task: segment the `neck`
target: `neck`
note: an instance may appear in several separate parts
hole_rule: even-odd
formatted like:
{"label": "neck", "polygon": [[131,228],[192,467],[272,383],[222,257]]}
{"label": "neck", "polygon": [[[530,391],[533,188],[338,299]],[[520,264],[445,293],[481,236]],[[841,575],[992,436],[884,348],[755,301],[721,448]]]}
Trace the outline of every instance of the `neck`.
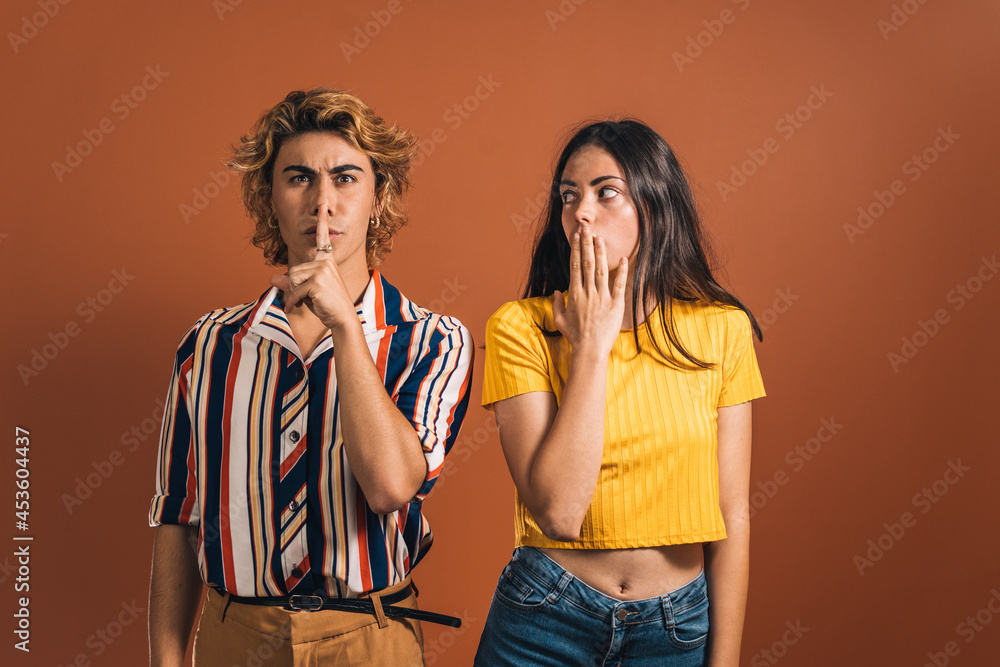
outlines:
{"label": "neck", "polygon": [[[622,326],[623,330],[633,329],[643,324],[646,318],[646,313],[650,312],[655,303],[648,297],[643,305],[642,294],[637,305],[636,320],[633,322],[632,311],[633,286],[634,274],[630,266],[629,271],[626,281],[626,285],[624,297],[624,310]],[[609,282],[612,283],[617,279],[617,269],[609,274]]]}

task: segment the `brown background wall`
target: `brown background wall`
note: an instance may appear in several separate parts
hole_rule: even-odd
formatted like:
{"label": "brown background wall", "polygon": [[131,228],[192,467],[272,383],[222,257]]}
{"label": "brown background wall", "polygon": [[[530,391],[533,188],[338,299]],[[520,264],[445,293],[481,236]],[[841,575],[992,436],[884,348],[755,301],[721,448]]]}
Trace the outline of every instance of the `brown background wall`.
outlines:
{"label": "brown background wall", "polygon": [[[249,225],[221,165],[228,148],[257,116],[293,89],[324,85],[349,88],[425,141],[409,202],[411,218],[384,270],[414,301],[462,318],[481,344],[485,320],[501,303],[517,297],[526,267],[534,208],[563,132],[583,118],[629,113],[647,121],[674,145],[693,178],[728,281],[767,327],[758,354],[769,396],[755,405],[752,575],[743,665],[925,665],[988,666],[1000,650],[1000,578],[997,529],[998,210],[998,5],[988,0],[797,2],[791,0],[458,2],[73,2],[10,0],[2,5],[5,151],[2,163],[6,210],[0,229],[6,320],[3,350],[6,444],[0,488],[8,546],[0,550],[1,663],[31,665],[141,665],[146,654],[146,602],[152,531],[145,525],[155,460],[154,431],[178,338],[200,314],[257,297],[272,272],[248,243]],[[465,617],[462,632],[426,625],[428,664],[470,664],[496,579],[512,548],[512,488],[488,412],[472,407],[443,479],[426,505],[437,543],[416,573],[425,607]],[[13,535],[32,535],[30,570],[31,654],[12,649],[17,571]],[[30,429],[30,529],[22,533],[13,526],[15,425]],[[474,400],[483,374],[478,355]]]}

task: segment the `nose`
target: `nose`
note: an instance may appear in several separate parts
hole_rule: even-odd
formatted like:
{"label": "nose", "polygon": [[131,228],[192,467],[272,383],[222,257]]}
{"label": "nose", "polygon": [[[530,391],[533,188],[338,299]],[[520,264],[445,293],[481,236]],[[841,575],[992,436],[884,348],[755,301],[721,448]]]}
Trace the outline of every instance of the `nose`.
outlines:
{"label": "nose", "polygon": [[322,221],[332,216],[334,203],[334,189],[332,184],[327,181],[327,179],[319,178],[313,190],[314,198],[310,214]]}
{"label": "nose", "polygon": [[588,225],[593,224],[595,218],[596,208],[595,201],[590,197],[584,194],[577,202],[573,215],[576,222],[580,225]]}

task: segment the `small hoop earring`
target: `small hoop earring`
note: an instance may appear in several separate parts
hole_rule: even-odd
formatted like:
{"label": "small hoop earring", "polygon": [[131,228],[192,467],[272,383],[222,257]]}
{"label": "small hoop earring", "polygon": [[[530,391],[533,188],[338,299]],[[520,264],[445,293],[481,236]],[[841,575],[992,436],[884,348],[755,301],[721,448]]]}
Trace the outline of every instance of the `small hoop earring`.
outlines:
{"label": "small hoop earring", "polygon": [[370,220],[370,224],[372,228],[377,229],[380,225],[380,219],[377,215],[374,220]]}
{"label": "small hoop earring", "polygon": [[266,221],[267,226],[272,229],[279,229],[276,218],[272,213]]}

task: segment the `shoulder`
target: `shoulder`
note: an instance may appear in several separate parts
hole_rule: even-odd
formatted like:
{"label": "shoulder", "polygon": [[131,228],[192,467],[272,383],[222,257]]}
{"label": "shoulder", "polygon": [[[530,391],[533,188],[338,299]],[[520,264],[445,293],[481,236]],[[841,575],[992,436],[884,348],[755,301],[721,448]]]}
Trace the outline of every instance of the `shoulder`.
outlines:
{"label": "shoulder", "polygon": [[700,300],[684,300],[676,299],[673,303],[673,315],[676,321],[700,322],[705,324],[712,330],[724,334],[731,331],[750,331],[750,321],[746,313],[740,308],[726,304],[708,302]]}
{"label": "shoulder", "polygon": [[728,306],[716,306],[720,311],[719,318],[725,323],[727,338],[731,340],[737,340],[750,339],[754,336],[749,316],[740,307]]}
{"label": "shoulder", "polygon": [[384,314],[385,324],[391,326],[409,328],[415,332],[422,330],[432,332],[432,337],[438,340],[442,337],[451,341],[453,346],[471,345],[472,339],[470,330],[456,317],[445,315],[415,304],[380,274],[381,288],[381,298],[384,305]]}
{"label": "shoulder", "polygon": [[235,331],[247,326],[270,292],[269,290],[255,300],[234,306],[220,308],[204,314],[192,325],[184,333],[178,346],[178,353],[189,355],[193,352],[196,342],[208,336],[216,336],[228,329]]}
{"label": "shoulder", "polygon": [[262,303],[266,294],[253,301],[234,306],[219,308],[203,315],[199,320],[202,326],[215,327],[220,327],[231,326],[240,327],[252,318],[259,305],[267,305]]}
{"label": "shoulder", "polygon": [[527,330],[554,329],[554,324],[552,312],[552,296],[536,297],[508,302],[495,311],[488,321],[487,326],[487,332],[504,330],[508,329]]}
{"label": "shoulder", "polygon": [[263,296],[255,300],[234,306],[220,308],[204,314],[189,328],[188,333],[197,332],[228,327],[241,327],[252,317]]}

